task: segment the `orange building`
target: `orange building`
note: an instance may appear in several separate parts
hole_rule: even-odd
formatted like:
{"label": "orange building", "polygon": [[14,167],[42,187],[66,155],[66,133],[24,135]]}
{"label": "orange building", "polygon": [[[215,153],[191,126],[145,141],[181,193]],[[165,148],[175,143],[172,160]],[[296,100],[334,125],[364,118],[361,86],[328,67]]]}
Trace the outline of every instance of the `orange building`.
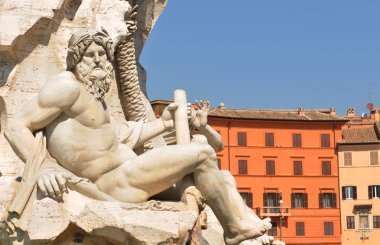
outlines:
{"label": "orange building", "polygon": [[[342,140],[342,126],[349,120],[335,115],[335,110],[306,110],[302,109],[289,111],[261,110],[243,110],[227,109],[221,106],[216,109],[212,109],[209,113],[208,123],[221,134],[225,146],[222,152],[217,153],[218,163],[221,169],[229,170],[235,178],[239,191],[246,203],[250,207],[262,218],[271,217],[273,226],[269,233],[279,240],[282,232],[282,239],[287,245],[296,244],[341,244],[340,203],[339,198],[338,161],[335,145]],[[163,109],[168,105],[170,101],[160,100],[150,102],[157,116],[161,115]]]}
{"label": "orange building", "polygon": [[262,218],[271,216],[274,227],[269,234],[283,240],[288,244],[341,244],[340,206],[339,197],[338,164],[337,154],[335,148],[337,142],[341,141],[342,134],[341,129],[347,120],[336,115],[334,110],[306,110],[302,109],[291,111],[259,110],[243,110],[227,109],[222,106],[209,112],[209,124],[220,133],[224,141],[225,149],[217,154],[220,167],[229,170],[235,177],[238,189],[246,203]]}

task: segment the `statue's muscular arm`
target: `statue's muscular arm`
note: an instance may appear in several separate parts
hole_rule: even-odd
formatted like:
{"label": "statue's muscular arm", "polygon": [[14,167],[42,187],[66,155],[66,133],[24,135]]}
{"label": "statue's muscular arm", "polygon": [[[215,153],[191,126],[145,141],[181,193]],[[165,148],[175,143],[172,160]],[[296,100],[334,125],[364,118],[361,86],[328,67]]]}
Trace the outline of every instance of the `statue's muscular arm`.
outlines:
{"label": "statue's muscular arm", "polygon": [[62,74],[56,78],[57,80],[49,82],[44,86],[38,95],[31,100],[18,112],[17,112],[13,118],[9,120],[8,125],[5,132],[5,136],[16,153],[22,161],[26,162],[30,151],[34,143],[34,138],[33,133],[38,130],[42,129],[48,125],[62,113],[66,108],[71,107],[79,96],[79,87],[71,77],[67,74]]}
{"label": "statue's muscular arm", "polygon": [[[46,83],[38,95],[28,102],[20,111],[15,114],[13,118],[9,120],[5,132],[5,136],[13,149],[20,159],[25,163],[34,144],[34,137],[33,133],[44,128],[62,114],[65,110],[69,108],[75,103],[79,96],[80,91],[79,86],[75,81],[73,75],[67,72],[64,72],[56,77],[53,81]],[[45,194],[47,194],[46,190],[39,184],[39,186]],[[50,189],[54,193],[50,185],[47,190],[50,194]],[[49,156],[49,161],[57,161]]]}

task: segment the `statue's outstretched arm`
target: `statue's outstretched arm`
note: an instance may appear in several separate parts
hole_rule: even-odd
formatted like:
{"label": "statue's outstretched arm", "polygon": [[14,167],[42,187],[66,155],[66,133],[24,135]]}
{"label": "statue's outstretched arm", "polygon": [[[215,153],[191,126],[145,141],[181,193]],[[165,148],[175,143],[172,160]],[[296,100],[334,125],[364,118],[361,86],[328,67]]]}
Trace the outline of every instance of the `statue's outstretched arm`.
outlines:
{"label": "statue's outstretched arm", "polygon": [[224,146],[222,138],[219,133],[215,131],[212,127],[207,124],[207,119],[208,113],[210,106],[209,102],[205,100],[198,101],[196,101],[198,108],[197,110],[192,109],[192,117],[190,121],[190,126],[192,127],[207,138],[208,144],[216,151],[214,152],[219,152],[223,150]]}
{"label": "statue's outstretched arm", "polygon": [[144,143],[153,138],[159,135],[165,131],[173,128],[174,126],[174,121],[173,123],[174,116],[174,112],[178,107],[179,106],[175,103],[170,103],[165,109],[162,114],[162,117],[150,122],[144,123],[141,135],[136,145],[136,147],[142,146]]}

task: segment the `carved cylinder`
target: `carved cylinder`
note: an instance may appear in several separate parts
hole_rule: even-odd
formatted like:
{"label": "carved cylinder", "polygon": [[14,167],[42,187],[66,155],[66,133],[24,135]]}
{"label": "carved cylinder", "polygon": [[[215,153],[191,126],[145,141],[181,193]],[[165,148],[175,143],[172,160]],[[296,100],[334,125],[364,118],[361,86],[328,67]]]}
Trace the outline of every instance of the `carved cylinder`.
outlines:
{"label": "carved cylinder", "polygon": [[178,144],[185,144],[190,143],[190,134],[188,121],[187,110],[187,103],[186,92],[183,90],[179,89],[174,91],[174,102],[178,104],[178,108],[175,112],[174,124],[176,132],[177,145]]}

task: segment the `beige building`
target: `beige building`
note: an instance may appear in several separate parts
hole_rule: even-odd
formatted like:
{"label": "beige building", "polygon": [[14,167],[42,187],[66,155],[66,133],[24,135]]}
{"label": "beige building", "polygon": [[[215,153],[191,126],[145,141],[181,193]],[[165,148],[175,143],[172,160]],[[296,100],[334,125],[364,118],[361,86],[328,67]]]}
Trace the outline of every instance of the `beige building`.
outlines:
{"label": "beige building", "polygon": [[343,139],[338,146],[339,172],[339,179],[341,203],[341,219],[342,245],[380,245],[380,161],[379,157],[380,153],[380,136],[379,109],[371,110],[371,118],[363,118],[352,116],[352,111],[349,111],[348,116],[351,113],[351,120],[343,131]]}

